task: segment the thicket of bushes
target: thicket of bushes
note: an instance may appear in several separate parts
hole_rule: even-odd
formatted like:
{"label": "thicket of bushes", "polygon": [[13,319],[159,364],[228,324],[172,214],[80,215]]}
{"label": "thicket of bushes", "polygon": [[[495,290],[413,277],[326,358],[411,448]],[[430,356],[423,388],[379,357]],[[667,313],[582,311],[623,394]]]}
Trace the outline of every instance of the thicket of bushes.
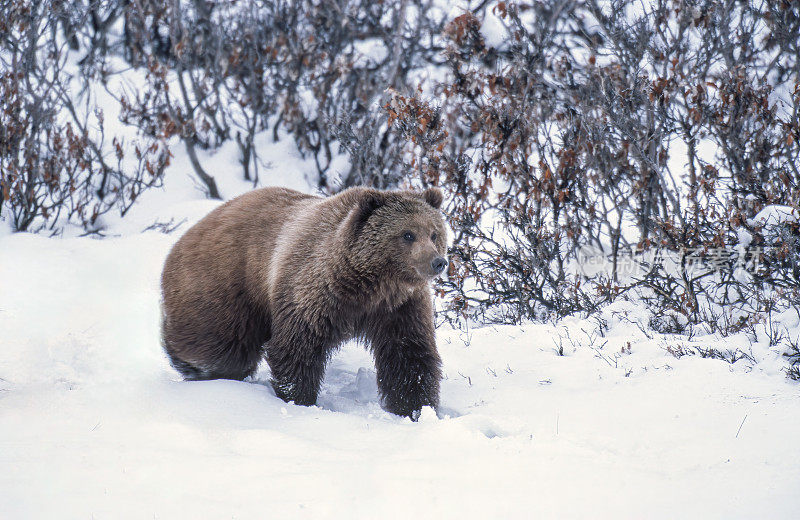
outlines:
{"label": "thicket of bushes", "polygon": [[[66,216],[90,229],[103,211],[128,209],[142,190],[159,182],[170,160],[166,140],[185,148],[210,197],[219,197],[214,177],[196,160],[196,150],[235,140],[241,152],[241,175],[257,184],[264,160],[253,142],[259,133],[285,131],[318,167],[320,189],[330,193],[352,185],[440,185],[448,192],[446,212],[455,235],[449,279],[438,286],[451,320],[513,321],[588,312],[635,289],[654,306],[654,329],[685,332],[701,322],[722,333],[763,330],[770,312],[800,307],[800,236],[797,214],[800,197],[800,6],[795,2],[653,0],[474,2],[450,13],[434,0],[169,1],[135,0],[100,1],[14,0],[0,7],[0,154],[2,211],[19,230],[58,227]],[[121,60],[144,76],[143,88],[116,95],[124,122],[142,130],[136,145],[103,135],[103,115],[75,102],[77,90],[103,84]],[[333,177],[330,163],[339,152],[349,155],[351,169]],[[775,332],[769,340],[785,345],[799,364],[798,340]],[[605,267],[587,271],[586,258],[605,258]]]}

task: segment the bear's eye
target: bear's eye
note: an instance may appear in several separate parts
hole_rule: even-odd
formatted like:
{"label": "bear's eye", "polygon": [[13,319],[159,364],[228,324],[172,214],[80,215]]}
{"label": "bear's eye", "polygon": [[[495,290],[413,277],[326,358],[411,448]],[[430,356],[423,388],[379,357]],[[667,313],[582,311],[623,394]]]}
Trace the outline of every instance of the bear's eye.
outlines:
{"label": "bear's eye", "polygon": [[437,233],[433,232],[431,236],[431,240],[435,243],[438,237]]}
{"label": "bear's eye", "polygon": [[412,242],[415,240],[415,236],[412,232],[408,231],[406,231],[403,235],[403,239],[407,241],[408,242]]}

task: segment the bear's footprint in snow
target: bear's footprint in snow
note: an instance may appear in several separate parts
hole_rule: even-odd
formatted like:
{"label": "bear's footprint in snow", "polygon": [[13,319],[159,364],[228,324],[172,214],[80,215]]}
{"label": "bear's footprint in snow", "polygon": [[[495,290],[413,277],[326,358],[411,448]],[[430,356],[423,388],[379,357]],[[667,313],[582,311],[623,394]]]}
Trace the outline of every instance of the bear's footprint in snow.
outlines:
{"label": "bear's footprint in snow", "polygon": [[351,371],[334,367],[330,367],[326,373],[322,390],[316,404],[324,409],[340,412],[351,413],[358,411],[370,413],[380,413],[379,397],[375,371],[364,367],[359,368],[355,374]]}

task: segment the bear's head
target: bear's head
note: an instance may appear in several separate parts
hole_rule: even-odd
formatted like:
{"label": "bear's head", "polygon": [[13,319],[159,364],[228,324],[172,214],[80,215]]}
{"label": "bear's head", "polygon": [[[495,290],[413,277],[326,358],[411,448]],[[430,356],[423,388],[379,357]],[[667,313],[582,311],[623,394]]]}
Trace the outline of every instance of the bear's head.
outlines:
{"label": "bear's head", "polygon": [[441,189],[431,188],[421,192],[403,190],[395,191],[383,191],[361,187],[356,193],[356,203],[348,218],[348,224],[353,252],[358,256],[354,265],[375,274],[393,277],[399,282],[413,286],[426,284],[445,270],[448,264],[446,258],[447,240],[444,220],[439,210],[443,199]]}

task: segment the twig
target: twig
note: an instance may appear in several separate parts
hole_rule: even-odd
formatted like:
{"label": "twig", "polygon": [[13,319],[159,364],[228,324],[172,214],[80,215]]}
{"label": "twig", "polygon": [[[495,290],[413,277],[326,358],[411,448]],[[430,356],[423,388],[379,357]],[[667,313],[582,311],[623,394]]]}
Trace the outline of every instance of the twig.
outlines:
{"label": "twig", "polygon": [[740,432],[745,421],[747,417],[747,415],[746,413],[737,431],[735,438],[738,438]]}

